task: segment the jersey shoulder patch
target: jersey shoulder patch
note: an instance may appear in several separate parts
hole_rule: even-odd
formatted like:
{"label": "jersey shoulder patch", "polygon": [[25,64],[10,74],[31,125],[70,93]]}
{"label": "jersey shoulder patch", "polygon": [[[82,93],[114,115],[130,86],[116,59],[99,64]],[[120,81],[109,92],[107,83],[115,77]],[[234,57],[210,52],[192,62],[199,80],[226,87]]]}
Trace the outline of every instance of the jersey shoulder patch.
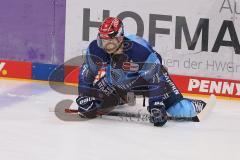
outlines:
{"label": "jersey shoulder patch", "polygon": [[126,43],[130,43],[129,46],[131,47],[127,48],[126,47],[126,52],[131,59],[136,62],[142,62],[146,61],[149,56],[150,55],[155,52],[147,41],[140,37],[133,35],[126,37]]}
{"label": "jersey shoulder patch", "polygon": [[132,41],[144,47],[148,50],[150,51],[148,52],[153,52],[154,51],[149,43],[150,42],[147,42],[144,38],[134,35],[129,35],[125,37]]}

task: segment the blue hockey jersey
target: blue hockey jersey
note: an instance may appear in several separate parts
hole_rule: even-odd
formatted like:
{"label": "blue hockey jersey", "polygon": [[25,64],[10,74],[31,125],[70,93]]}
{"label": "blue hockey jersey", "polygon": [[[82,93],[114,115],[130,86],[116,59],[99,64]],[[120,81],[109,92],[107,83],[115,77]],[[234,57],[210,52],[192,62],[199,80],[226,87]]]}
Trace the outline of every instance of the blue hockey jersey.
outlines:
{"label": "blue hockey jersey", "polygon": [[79,80],[79,92],[81,92],[81,88],[89,88],[94,87],[94,83],[100,79],[101,77],[106,76],[108,84],[119,88],[126,91],[147,90],[148,94],[153,99],[161,99],[167,91],[164,86],[164,82],[169,84],[168,78],[169,80],[168,74],[161,74],[162,63],[161,56],[157,52],[153,50],[149,43],[142,38],[134,35],[124,37],[124,45],[123,54],[114,54],[110,55],[97,45],[97,40],[92,41],[89,46],[87,50],[86,58],[85,62],[82,66],[80,71]]}

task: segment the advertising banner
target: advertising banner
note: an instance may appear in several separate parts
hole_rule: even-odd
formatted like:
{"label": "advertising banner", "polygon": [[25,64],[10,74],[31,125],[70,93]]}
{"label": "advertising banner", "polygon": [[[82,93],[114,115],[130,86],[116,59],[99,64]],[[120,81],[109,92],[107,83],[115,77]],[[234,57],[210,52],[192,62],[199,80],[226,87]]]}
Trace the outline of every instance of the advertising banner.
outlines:
{"label": "advertising banner", "polygon": [[179,89],[182,93],[187,93],[200,94],[207,95],[214,94],[218,96],[223,96],[236,98],[240,98],[240,81],[228,80],[224,79],[206,78],[200,77],[186,76],[172,75],[172,78],[174,82],[175,82]]}
{"label": "advertising banner", "polygon": [[173,0],[162,0],[158,1],[152,0],[144,0],[140,1],[136,0],[129,1],[125,0],[121,0],[114,4],[109,0],[104,1],[84,0],[73,0],[67,1],[66,8],[66,23],[65,46],[65,61],[74,57],[81,55],[86,49],[89,43],[97,37],[97,29],[105,17],[112,16],[117,16],[123,20],[125,29],[125,34],[136,34],[145,38],[163,58],[163,64],[168,68],[170,73],[180,75],[196,76],[240,80],[240,46],[239,42],[240,34],[240,1],[238,0]]}
{"label": "advertising banner", "polygon": [[17,78],[28,79],[32,79],[32,63],[30,62],[21,62],[5,60],[0,60],[0,77],[4,77]]}

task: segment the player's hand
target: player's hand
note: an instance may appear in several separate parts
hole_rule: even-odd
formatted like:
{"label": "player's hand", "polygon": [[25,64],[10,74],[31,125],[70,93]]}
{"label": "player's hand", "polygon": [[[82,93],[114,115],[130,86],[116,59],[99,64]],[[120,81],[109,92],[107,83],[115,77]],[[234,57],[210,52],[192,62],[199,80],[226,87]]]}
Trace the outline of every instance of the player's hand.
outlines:
{"label": "player's hand", "polygon": [[97,109],[100,105],[100,100],[96,100],[96,98],[94,97],[84,96],[80,97],[80,96],[76,99],[76,103],[78,104],[78,110],[80,114],[80,116],[82,116],[88,118],[92,118],[96,117],[96,113]]}
{"label": "player's hand", "polygon": [[167,121],[167,115],[164,104],[162,102],[160,103],[159,103],[148,106],[148,108],[147,108],[150,114],[150,122],[154,124],[154,126],[163,126]]}

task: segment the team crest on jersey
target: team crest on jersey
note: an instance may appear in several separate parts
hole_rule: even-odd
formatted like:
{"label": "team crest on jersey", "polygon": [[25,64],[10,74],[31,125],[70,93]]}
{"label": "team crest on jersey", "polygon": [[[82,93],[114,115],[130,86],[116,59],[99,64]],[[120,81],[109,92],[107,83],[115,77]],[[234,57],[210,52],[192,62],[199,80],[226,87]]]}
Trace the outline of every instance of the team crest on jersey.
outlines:
{"label": "team crest on jersey", "polygon": [[122,66],[123,70],[128,71],[135,72],[139,71],[139,64],[131,62],[124,62]]}

